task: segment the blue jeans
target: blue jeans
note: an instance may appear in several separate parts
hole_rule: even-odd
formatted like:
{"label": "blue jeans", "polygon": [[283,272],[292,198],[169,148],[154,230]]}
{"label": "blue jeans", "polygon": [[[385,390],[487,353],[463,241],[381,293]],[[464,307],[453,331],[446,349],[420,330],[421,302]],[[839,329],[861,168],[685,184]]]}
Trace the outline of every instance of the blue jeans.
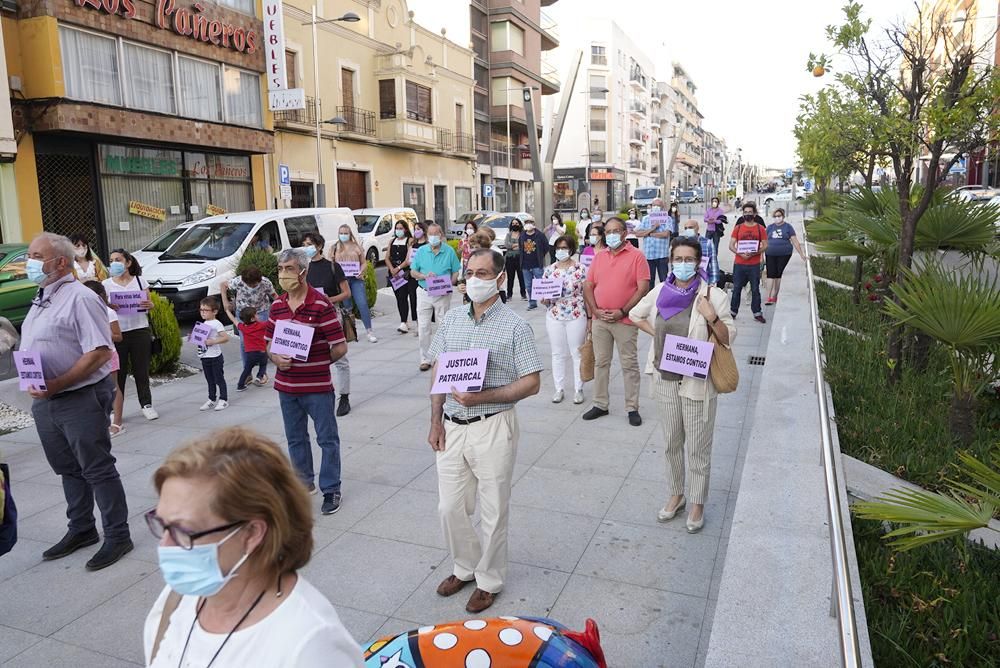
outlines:
{"label": "blue jeans", "polygon": [[731,312],[735,314],[739,311],[743,288],[749,283],[751,290],[751,309],[755,316],[761,314],[760,280],[761,276],[761,269],[759,264],[748,265],[740,264],[734,264],[733,273],[733,286],[731,300]]}
{"label": "blue jeans", "polygon": [[267,372],[267,356],[266,352],[260,351],[251,351],[245,353],[243,369],[238,381],[237,389],[245,388],[251,377],[254,366],[258,367],[257,379],[261,379],[265,377]]}
{"label": "blue jeans", "polygon": [[665,282],[670,270],[669,262],[669,258],[660,258],[656,259],[647,259],[650,273],[650,289],[656,284],[656,275],[659,274],[659,278],[661,283]]}
{"label": "blue jeans", "polygon": [[355,304],[358,306],[359,313],[366,330],[371,330],[371,318],[365,290],[364,280],[358,277],[353,277],[348,279],[348,281],[351,293],[351,297],[345,301],[346,308],[352,309]]}
{"label": "blue jeans", "polygon": [[530,269],[522,269],[523,274],[529,299],[529,307],[537,307],[537,301],[531,298],[532,285],[535,278],[542,278],[544,271],[541,267]]}
{"label": "blue jeans", "polygon": [[[243,338],[238,327],[236,322],[233,323],[235,333],[240,343],[240,356],[241,362],[245,367],[247,363],[246,351],[245,350]],[[266,322],[269,318],[269,308],[265,308],[257,312],[257,320],[260,322]]]}
{"label": "blue jeans", "polygon": [[213,357],[201,358],[202,367],[208,387],[208,397],[212,402],[216,401],[218,390],[218,399],[224,401],[228,401],[228,395],[224,372],[224,363],[223,354]]}
{"label": "blue jeans", "polygon": [[316,439],[321,450],[321,460],[319,476],[319,488],[324,494],[341,491],[341,466],[339,433],[335,416],[334,392],[295,394],[278,391],[290,459],[297,474],[306,486],[314,484],[313,459],[308,429],[308,418],[312,418],[316,434]]}

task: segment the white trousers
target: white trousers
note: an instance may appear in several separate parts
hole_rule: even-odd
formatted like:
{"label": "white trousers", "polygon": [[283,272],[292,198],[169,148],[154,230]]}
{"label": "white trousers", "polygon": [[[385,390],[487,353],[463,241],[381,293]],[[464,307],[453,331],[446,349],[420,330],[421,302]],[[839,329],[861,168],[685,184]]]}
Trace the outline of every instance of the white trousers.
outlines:
{"label": "white trousers", "polygon": [[421,363],[431,363],[429,350],[432,341],[431,322],[433,316],[440,327],[445,315],[450,307],[453,293],[435,297],[430,296],[424,288],[417,286],[417,318]]}
{"label": "white trousers", "polygon": [[[454,561],[454,576],[467,581],[474,579],[479,589],[493,593],[501,592],[507,573],[509,504],[519,431],[515,410],[511,409],[465,426],[445,420],[445,450],[437,453],[436,462],[439,484],[439,513],[445,538]],[[482,544],[471,521],[478,497],[480,509]]]}
{"label": "white trousers", "polygon": [[553,317],[550,312],[546,314],[546,327],[550,344],[552,360],[552,369],[555,391],[565,391],[566,364],[568,360],[572,359],[576,391],[582,391],[584,383],[581,378],[581,357],[579,349],[586,339],[587,317],[581,317],[574,320],[562,321]]}

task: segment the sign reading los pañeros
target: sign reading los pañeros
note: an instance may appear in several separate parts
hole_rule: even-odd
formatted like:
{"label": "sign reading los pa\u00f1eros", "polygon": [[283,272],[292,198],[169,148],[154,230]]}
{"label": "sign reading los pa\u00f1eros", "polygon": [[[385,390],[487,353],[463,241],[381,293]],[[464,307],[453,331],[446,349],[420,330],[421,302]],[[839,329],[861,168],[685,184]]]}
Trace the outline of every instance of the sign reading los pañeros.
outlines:
{"label": "sign reading los pa\u00f1eros", "polygon": [[[177,7],[175,0],[156,0],[155,16],[152,21],[158,28],[171,30],[180,35],[204,42],[235,50],[241,53],[253,54],[257,51],[259,39],[257,31],[228,23],[201,14],[207,9],[202,2],[195,2],[189,7]],[[90,8],[127,19],[137,18],[137,11],[134,0],[73,0],[77,6]]]}

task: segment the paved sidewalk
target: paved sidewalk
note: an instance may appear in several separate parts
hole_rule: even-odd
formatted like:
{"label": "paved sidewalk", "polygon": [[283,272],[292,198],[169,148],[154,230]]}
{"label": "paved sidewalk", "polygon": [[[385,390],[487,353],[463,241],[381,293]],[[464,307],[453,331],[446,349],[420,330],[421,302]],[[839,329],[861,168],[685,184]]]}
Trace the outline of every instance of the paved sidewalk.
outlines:
{"label": "paved sidewalk", "polygon": [[[528,314],[546,365],[540,394],[520,404],[521,440],[517,457],[510,523],[510,572],[507,587],[488,613],[546,615],[578,630],[590,616],[600,625],[604,649],[612,666],[696,666],[704,661],[753,409],[762,367],[747,366],[748,357],[766,351],[770,327],[756,324],[743,306],[735,350],[742,376],[740,391],[720,398],[705,528],[699,535],[687,535],[683,518],[659,525],[655,514],[666,498],[662,431],[657,410],[649,396],[649,376],[642,376],[641,428],[627,425],[620,370],[612,376],[612,415],[592,423],[580,421],[592,394],[588,383],[585,405],[554,404],[543,309]],[[144,422],[133,399],[126,404],[127,432],[113,442],[129,501],[135,551],[114,567],[92,574],[82,568],[91,549],[58,561],[41,563],[40,553],[64,535],[65,506],[59,481],[46,464],[34,428],[0,437],[2,457],[11,464],[15,495],[20,511],[20,542],[0,563],[0,664],[12,666],[128,666],[142,664],[141,628],[147,612],[163,584],[156,567],[155,543],[140,515],[157,502],[149,478],[165,454],[177,444],[219,426],[251,425],[285,444],[277,398],[272,388],[235,393],[238,353],[228,352],[231,407],[220,413],[197,411],[206,391],[200,375],[154,389],[160,420]],[[395,333],[395,304],[382,296],[376,327],[380,342],[351,344],[353,413],[339,421],[342,442],[344,503],[337,515],[321,517],[316,499],[315,555],[303,574],[332,600],[349,630],[359,642],[429,623],[464,618],[465,597],[439,598],[434,588],[451,571],[438,520],[434,455],[427,444],[429,375],[418,371],[417,337]],[[640,333],[640,357],[644,362],[650,339]],[[526,302],[513,301],[513,309],[523,314]],[[0,384],[0,401],[11,390]]]}

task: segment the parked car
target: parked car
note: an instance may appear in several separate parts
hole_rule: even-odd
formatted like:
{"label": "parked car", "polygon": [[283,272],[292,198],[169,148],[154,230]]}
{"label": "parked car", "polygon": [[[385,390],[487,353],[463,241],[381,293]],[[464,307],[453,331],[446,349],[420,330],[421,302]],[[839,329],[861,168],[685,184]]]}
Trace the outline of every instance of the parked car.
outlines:
{"label": "parked car", "polygon": [[156,261],[143,268],[143,279],[154,289],[173,303],[178,317],[197,315],[199,301],[207,296],[220,294],[220,282],[232,278],[242,255],[252,244],[276,252],[301,245],[302,236],[309,232],[318,232],[328,239],[335,239],[341,225],[347,225],[356,231],[356,224],[349,208],[301,208],[229,213],[185,224],[183,232]]}
{"label": "parked car", "polygon": [[[494,232],[496,237],[492,245],[494,249],[503,252],[506,248],[506,240],[510,224],[515,218],[521,221],[522,224],[529,220],[535,222],[534,216],[526,212],[518,212],[514,213],[494,213],[482,219],[476,223],[481,228],[488,225]],[[544,224],[540,231],[544,232]]]}
{"label": "parked car", "polygon": [[677,200],[680,203],[694,203],[698,201],[695,191],[691,190],[680,191]]}
{"label": "parked car", "polygon": [[2,244],[0,248],[0,315],[10,320],[11,324],[18,326],[23,322],[30,308],[32,301],[39,287],[27,278],[26,267],[28,245],[24,244]]}
{"label": "parked car", "polygon": [[964,201],[988,201],[993,197],[1000,193],[1000,191],[981,185],[970,185],[957,188],[951,192]]}
{"label": "parked car", "polygon": [[644,214],[648,209],[654,199],[661,198],[661,187],[646,187],[636,189],[633,194],[633,204],[639,214]]}
{"label": "parked car", "polygon": [[1000,194],[996,194],[983,204],[994,208],[996,215],[994,225],[998,235],[1000,235]]}
{"label": "parked car", "polygon": [[484,218],[499,214],[499,212],[491,210],[474,210],[461,214],[446,231],[446,239],[461,239],[464,235],[464,230],[467,223],[474,222],[477,226],[480,225]]}
{"label": "parked car", "polygon": [[[395,223],[402,220],[410,227],[411,231],[418,221],[417,215],[412,208],[402,207],[376,208],[354,209],[352,213],[357,227],[359,242],[365,252],[366,258],[375,265],[384,259],[387,248],[393,239]],[[336,233],[332,240],[336,241]]]}
{"label": "parked car", "polygon": [[156,262],[162,254],[192,223],[183,223],[169,230],[142,248],[132,252],[133,257],[138,261],[141,267],[145,267]]}
{"label": "parked car", "polygon": [[[768,206],[775,202],[790,202],[792,199],[792,188],[783,188],[765,198],[765,205]],[[804,200],[805,196],[801,188],[796,188],[795,201]]]}

